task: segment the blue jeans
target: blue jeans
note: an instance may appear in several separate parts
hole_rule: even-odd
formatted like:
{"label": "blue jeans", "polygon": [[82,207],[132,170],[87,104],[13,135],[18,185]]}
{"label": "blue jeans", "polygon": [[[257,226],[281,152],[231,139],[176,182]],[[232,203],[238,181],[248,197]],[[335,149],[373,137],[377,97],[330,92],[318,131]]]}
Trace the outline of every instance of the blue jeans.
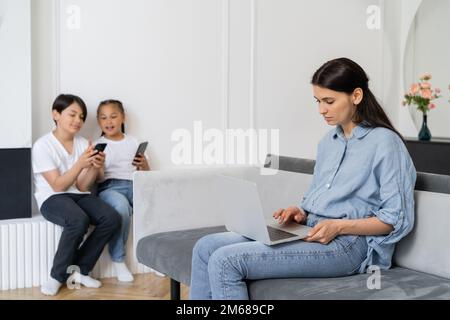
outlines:
{"label": "blue jeans", "polygon": [[[200,239],[196,244],[193,250],[190,292],[190,299],[199,300],[213,299],[218,300],[245,300],[250,299],[245,280],[252,280],[274,278],[314,277],[335,277],[352,275],[357,272],[367,253],[367,244],[364,236],[355,236],[351,235],[339,236],[326,245],[315,242],[296,241],[270,246],[251,240],[232,232],[225,232],[206,236]],[[306,224],[312,227],[325,217],[309,214]]]}
{"label": "blue jeans", "polygon": [[109,243],[109,252],[113,262],[124,262],[126,255],[126,243],[128,238],[130,221],[133,211],[133,183],[131,180],[109,179],[99,185],[98,190],[100,198],[111,206],[120,214],[122,222],[121,228],[113,235]]}

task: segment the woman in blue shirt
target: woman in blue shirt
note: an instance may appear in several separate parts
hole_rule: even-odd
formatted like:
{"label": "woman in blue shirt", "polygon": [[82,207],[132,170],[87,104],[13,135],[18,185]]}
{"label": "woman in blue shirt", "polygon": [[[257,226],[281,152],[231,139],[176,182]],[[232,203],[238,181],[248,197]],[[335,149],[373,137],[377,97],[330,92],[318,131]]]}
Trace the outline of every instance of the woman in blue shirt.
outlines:
{"label": "woman in blue shirt", "polygon": [[299,205],[276,211],[273,216],[281,223],[300,223],[313,227],[306,239],[269,247],[231,232],[208,235],[199,240],[193,250],[190,299],[249,299],[245,280],[298,277],[335,277],[363,273],[368,266],[374,265],[382,269],[390,268],[395,244],[412,230],[414,219],[414,191],[416,171],[401,136],[394,128],[369,88],[369,80],[365,72],[358,64],[347,58],[341,58],[327,62],[315,72],[311,81],[315,97],[319,105],[319,112],[330,125],[335,126],[319,143],[313,179],[308,191]]}

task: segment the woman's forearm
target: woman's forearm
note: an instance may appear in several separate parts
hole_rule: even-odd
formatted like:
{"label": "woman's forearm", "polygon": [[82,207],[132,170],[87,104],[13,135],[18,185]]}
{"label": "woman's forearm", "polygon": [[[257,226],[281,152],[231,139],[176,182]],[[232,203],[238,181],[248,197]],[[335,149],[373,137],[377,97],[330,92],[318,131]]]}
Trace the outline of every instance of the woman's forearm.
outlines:
{"label": "woman's forearm", "polygon": [[376,217],[370,217],[372,218],[358,219],[343,219],[340,221],[341,225],[340,228],[339,233],[343,235],[345,234],[358,235],[386,235],[393,231],[393,226],[385,223],[380,220]]}

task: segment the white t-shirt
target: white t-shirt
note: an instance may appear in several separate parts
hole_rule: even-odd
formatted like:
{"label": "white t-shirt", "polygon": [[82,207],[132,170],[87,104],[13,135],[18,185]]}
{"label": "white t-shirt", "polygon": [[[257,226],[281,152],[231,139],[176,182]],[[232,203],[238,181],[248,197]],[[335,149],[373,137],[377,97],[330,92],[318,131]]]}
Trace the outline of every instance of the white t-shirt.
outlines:
{"label": "white t-shirt", "polygon": [[132,180],[133,173],[136,171],[136,167],[132,165],[133,160],[139,145],[138,140],[132,136],[124,134],[124,138],[122,140],[118,141],[111,140],[104,137],[99,138],[95,143],[108,143],[104,152],[106,154],[104,172],[105,170],[105,176],[104,180],[115,179]]}
{"label": "white t-shirt", "polygon": [[83,194],[88,194],[91,192],[81,192],[75,185],[75,183],[63,192],[55,192],[42,174],[43,173],[57,169],[61,175],[70,170],[79,158],[88,147],[88,141],[84,138],[79,136],[75,136],[73,146],[73,150],[72,154],[69,154],[62,144],[57,139],[51,131],[37,140],[33,146],[32,151],[32,160],[34,175],[35,196],[39,209],[46,200],[53,195],[58,194],[70,193]]}

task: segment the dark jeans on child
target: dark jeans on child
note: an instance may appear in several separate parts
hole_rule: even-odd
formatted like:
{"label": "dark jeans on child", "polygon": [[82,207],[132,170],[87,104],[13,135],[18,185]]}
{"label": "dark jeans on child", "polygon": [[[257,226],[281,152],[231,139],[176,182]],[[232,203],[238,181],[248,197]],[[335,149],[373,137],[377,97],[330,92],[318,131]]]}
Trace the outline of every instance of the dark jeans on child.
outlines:
{"label": "dark jeans on child", "polygon": [[[67,193],[54,195],[47,199],[41,206],[41,213],[47,220],[64,228],[63,229],[57,250],[55,255],[51,272],[51,276],[60,282],[65,282],[70,275],[67,270],[70,265],[79,266],[81,274],[86,275],[93,269],[105,246],[113,235],[121,227],[121,220],[119,214],[110,206],[96,196],[89,194],[75,194]],[[95,228],[80,247],[84,237],[88,230],[89,226],[94,224]]]}

